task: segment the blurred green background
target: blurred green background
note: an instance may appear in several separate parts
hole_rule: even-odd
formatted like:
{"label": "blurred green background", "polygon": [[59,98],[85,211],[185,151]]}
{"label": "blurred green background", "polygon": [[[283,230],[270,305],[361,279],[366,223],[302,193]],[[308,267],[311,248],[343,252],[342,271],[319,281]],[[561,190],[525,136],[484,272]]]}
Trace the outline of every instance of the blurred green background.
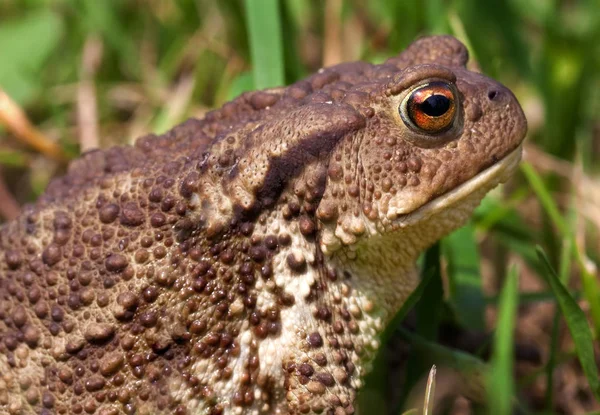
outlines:
{"label": "blurred green background", "polygon": [[[557,293],[546,284],[548,271],[536,256],[535,245],[541,245],[550,256],[550,263],[586,311],[595,341],[600,331],[600,298],[595,265],[599,261],[600,193],[597,162],[600,152],[600,2],[596,0],[431,0],[427,1],[293,0],[215,1],[195,0],[0,0],[0,87],[27,116],[43,140],[56,143],[68,159],[85,149],[128,143],[147,132],[161,133],[189,117],[198,117],[248,89],[294,82],[324,65],[360,59],[378,63],[400,51],[419,35],[452,33],[469,47],[473,65],[511,88],[522,103],[530,124],[524,166],[516,179],[483,203],[471,225],[448,238],[424,262],[435,267],[440,290],[429,288],[416,310],[436,310],[426,323],[417,323],[417,333],[435,344],[442,344],[438,327],[450,323],[463,330],[484,332],[508,271],[508,264],[518,263],[521,277],[518,314],[515,310],[518,341],[524,310],[544,309],[548,326],[538,344],[541,362],[525,375],[507,380],[499,395],[516,393],[523,413],[547,413],[598,410],[593,397],[594,376],[583,372],[576,359],[594,367],[593,355],[575,348],[554,304]],[[15,215],[20,204],[35,200],[53,176],[65,171],[65,160],[27,144],[6,118],[0,125],[0,215],[6,219]],[[372,402],[373,413],[396,413],[407,392],[399,392],[392,373],[379,362],[361,401]],[[565,392],[560,365],[574,366],[574,374],[585,379],[577,391]],[[414,385],[427,368],[424,359],[406,370],[408,374],[400,383]],[[498,364],[510,369],[512,356]],[[481,349],[473,354],[485,357]]]}

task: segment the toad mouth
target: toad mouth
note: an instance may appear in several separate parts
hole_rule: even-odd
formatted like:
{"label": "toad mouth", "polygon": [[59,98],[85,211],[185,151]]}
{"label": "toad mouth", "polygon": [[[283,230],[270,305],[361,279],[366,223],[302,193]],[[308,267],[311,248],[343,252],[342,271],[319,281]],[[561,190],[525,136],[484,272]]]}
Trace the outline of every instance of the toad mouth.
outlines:
{"label": "toad mouth", "polygon": [[397,216],[393,219],[394,225],[401,227],[413,225],[420,222],[430,216],[447,209],[470,196],[481,194],[481,198],[487,192],[499,184],[505,182],[510,178],[517,167],[521,158],[523,145],[519,143],[519,146],[506,156],[498,161],[494,164],[452,190],[430,201],[411,212]]}

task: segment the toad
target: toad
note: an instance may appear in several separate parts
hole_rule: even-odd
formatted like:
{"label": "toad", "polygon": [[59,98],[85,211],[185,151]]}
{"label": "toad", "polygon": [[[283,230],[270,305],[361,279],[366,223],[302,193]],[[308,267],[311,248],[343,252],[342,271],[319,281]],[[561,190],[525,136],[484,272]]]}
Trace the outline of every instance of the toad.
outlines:
{"label": "toad", "polygon": [[0,414],[27,414],[351,414],[356,412],[355,398],[379,345],[379,336],[418,282],[415,261],[424,249],[466,221],[485,193],[510,176],[519,160],[527,122],[513,93],[493,80],[464,68],[468,58],[465,46],[450,36],[418,39],[403,52],[379,65],[357,62],[328,67],[290,86],[246,93],[200,119],[191,119],[161,136],[142,136],[134,145],[86,153],[72,163],[66,176],[54,180],[40,199],[0,230]]}

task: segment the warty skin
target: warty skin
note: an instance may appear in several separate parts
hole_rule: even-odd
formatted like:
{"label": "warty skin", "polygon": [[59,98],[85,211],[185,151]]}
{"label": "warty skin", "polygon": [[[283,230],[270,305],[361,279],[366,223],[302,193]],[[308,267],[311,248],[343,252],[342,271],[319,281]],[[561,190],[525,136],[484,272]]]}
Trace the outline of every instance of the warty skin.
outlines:
{"label": "warty skin", "polygon": [[422,38],[380,66],[359,62],[336,65],[288,87],[246,93],[200,120],[190,120],[161,136],[142,137],[134,145],[87,153],[72,163],[66,176],[53,181],[41,199],[0,230],[0,414],[301,414],[322,413],[339,415],[356,413],[355,397],[379,344],[378,336],[417,284],[415,261],[421,251],[465,222],[486,192],[508,178],[518,162],[527,122],[512,92],[491,79],[465,69],[467,50],[451,36]]}

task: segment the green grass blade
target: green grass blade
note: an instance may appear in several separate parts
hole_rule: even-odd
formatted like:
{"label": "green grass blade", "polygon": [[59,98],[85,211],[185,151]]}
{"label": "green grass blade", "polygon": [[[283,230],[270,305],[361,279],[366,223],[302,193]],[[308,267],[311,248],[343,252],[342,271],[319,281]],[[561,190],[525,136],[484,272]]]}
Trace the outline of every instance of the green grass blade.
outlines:
{"label": "green grass blade", "polygon": [[[520,164],[521,170],[532,187],[542,206],[560,232],[563,238],[571,238],[571,234],[567,223],[561,214],[557,206],[549,192],[546,188],[541,178],[529,163],[524,162]],[[600,293],[600,286],[598,281],[595,277],[588,269],[585,258],[575,242],[572,246],[573,254],[580,268],[584,295],[590,306],[590,312],[596,334],[600,334]]]}
{"label": "green grass blade", "polygon": [[483,296],[479,264],[480,258],[475,236],[475,228],[471,223],[449,235],[442,243],[444,255],[448,263],[447,272],[448,273],[450,302],[460,323],[464,326],[474,330],[484,330],[484,315],[485,301]]}
{"label": "green grass blade", "polygon": [[278,0],[245,0],[246,17],[248,25],[251,55],[253,67],[254,82],[257,89],[262,89],[282,85],[284,84],[284,67],[282,47],[281,26]]}
{"label": "green grass blade", "polygon": [[[388,364],[381,350],[377,356],[373,364],[373,370],[365,377],[365,386],[358,395],[359,408],[367,408],[374,413],[387,413],[387,406],[385,400],[385,396],[382,396],[382,392],[385,388],[387,384],[387,378]],[[385,345],[389,340],[392,335],[397,330],[408,313],[415,305],[419,300],[432,280],[435,274],[434,269],[429,269],[424,272],[422,279],[416,289],[412,292],[404,303],[399,311],[388,325],[381,337],[381,344]]]}
{"label": "green grass blade", "polygon": [[515,321],[518,302],[518,271],[513,267],[510,271],[505,282],[502,292],[499,307],[497,325],[494,340],[494,346],[493,355],[491,359],[491,371],[488,383],[488,391],[489,413],[493,415],[511,415],[512,399],[514,392],[513,367],[514,363],[513,342],[513,333],[515,325]]}
{"label": "green grass blade", "polygon": [[590,307],[590,315],[595,328],[596,337],[600,336],[600,288],[598,279],[596,277],[589,269],[583,255],[574,242],[572,245],[573,254],[579,266],[584,296]]}
{"label": "green grass blade", "polygon": [[441,274],[441,270],[440,257],[441,247],[440,243],[436,243],[426,251],[424,259],[424,270],[432,270],[434,274],[431,283],[427,285],[423,296],[416,305],[417,317],[417,326],[416,330],[418,334],[428,340],[436,340],[438,329],[441,318],[442,307],[444,302],[443,294],[443,284]]}
{"label": "green grass blade", "polygon": [[[442,315],[442,309],[444,305],[443,290],[443,284],[441,276],[440,251],[440,243],[436,243],[424,253],[423,270],[431,270],[433,273],[432,279],[425,289],[423,295],[415,306],[417,319],[416,326],[416,333],[421,337],[429,341],[435,341],[438,335],[438,331]],[[420,350],[416,348],[411,348],[406,370],[406,381],[405,392],[410,391],[428,370],[430,365],[424,363],[425,359]]]}
{"label": "green grass blade", "polygon": [[520,186],[518,189],[514,190],[507,199],[502,199],[491,197],[484,198],[479,207],[475,210],[474,215],[475,222],[478,230],[487,231],[494,228],[499,224],[505,225],[513,232],[524,237],[530,236],[530,231],[520,216],[516,208],[521,203],[529,196],[531,190],[526,186]]}
{"label": "green grass blade", "polygon": [[521,201],[530,195],[529,187],[523,187],[523,190],[519,190],[507,201],[503,202],[492,197],[488,197],[483,200],[479,208],[475,210],[474,221],[478,230],[485,233],[493,233],[494,239],[505,248],[507,248],[510,252],[515,253],[522,257],[529,267],[541,275],[543,271],[537,259],[534,244],[541,239],[537,231],[533,229],[525,222],[515,207],[517,201]]}
{"label": "green grass blade", "polygon": [[382,336],[382,344],[386,342],[397,329],[400,325],[408,313],[418,302],[426,291],[436,275],[436,270],[433,268],[428,268],[423,272],[421,281],[417,287],[409,296],[402,306],[398,313],[396,314],[388,325]]}
{"label": "green grass blade", "polygon": [[[554,313],[548,362],[546,366],[546,393],[545,398],[546,410],[550,412],[553,407],[553,395],[554,389],[553,385],[554,379],[554,368],[556,367],[556,363],[559,350],[559,334],[560,310],[557,308]],[[571,248],[573,242],[571,238],[564,241],[561,252],[560,267],[560,277],[559,277],[561,284],[567,285],[571,264],[570,258]]]}
{"label": "green grass blade", "polygon": [[596,399],[600,400],[600,382],[594,354],[593,339],[588,322],[584,313],[561,282],[558,276],[550,264],[546,255],[541,247],[537,247],[537,251],[539,259],[546,268],[546,275],[548,282],[556,296],[562,313],[564,317],[574,342],[578,358],[589,383],[591,389]]}
{"label": "green grass blade", "polygon": [[286,83],[292,83],[306,76],[304,65],[297,47],[300,43],[298,40],[300,36],[298,25],[297,14],[298,10],[292,5],[290,1],[284,1],[281,3],[282,29],[282,35],[286,45],[283,49]]}
{"label": "green grass blade", "polygon": [[566,235],[568,231],[568,228],[566,223],[551,195],[545,186],[541,178],[530,164],[526,162],[522,162],[520,165],[521,172],[522,172],[533,189],[544,209],[562,235]]}
{"label": "green grass blade", "polygon": [[228,90],[226,98],[227,100],[231,100],[235,98],[245,92],[254,90],[254,82],[253,75],[249,72],[243,72],[232,81]]}

